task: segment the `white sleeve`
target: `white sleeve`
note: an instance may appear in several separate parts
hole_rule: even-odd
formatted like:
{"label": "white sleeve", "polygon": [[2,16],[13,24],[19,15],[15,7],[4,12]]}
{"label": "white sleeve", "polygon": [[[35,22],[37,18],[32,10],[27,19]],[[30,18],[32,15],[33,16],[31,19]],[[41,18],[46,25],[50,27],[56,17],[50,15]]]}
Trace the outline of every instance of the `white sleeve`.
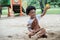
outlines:
{"label": "white sleeve", "polygon": [[34,19],[32,20],[31,18],[28,22],[28,24],[33,24],[31,23],[35,20]]}
{"label": "white sleeve", "polygon": [[31,24],[32,22],[29,18],[28,23],[29,26],[27,27],[31,27]]}
{"label": "white sleeve", "polygon": [[37,17],[36,18],[39,20],[41,19],[41,15],[39,14],[35,16]]}
{"label": "white sleeve", "polygon": [[31,20],[30,21],[29,19],[28,24],[31,24]]}

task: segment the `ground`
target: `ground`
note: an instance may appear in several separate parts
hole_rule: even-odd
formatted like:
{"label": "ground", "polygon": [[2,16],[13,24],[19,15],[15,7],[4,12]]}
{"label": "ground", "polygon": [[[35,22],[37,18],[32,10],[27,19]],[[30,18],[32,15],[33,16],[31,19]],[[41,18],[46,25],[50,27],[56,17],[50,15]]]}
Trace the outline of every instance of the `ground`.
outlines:
{"label": "ground", "polygon": [[[26,25],[29,18],[28,16],[15,17],[11,17],[7,18],[6,16],[6,18],[2,16],[2,18],[0,20],[0,40],[32,40],[36,40],[37,36],[33,36],[31,39],[29,38],[28,37],[28,30]],[[42,18],[41,18],[40,22],[40,26],[46,29],[46,30],[48,37],[49,38],[41,38],[37,40],[60,40],[60,14],[47,14]]]}

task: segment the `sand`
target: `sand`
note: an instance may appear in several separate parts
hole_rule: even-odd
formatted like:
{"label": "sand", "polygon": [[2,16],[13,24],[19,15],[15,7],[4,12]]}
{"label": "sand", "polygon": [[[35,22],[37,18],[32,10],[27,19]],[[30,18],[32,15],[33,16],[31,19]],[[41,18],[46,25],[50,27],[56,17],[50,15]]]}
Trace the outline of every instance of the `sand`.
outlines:
{"label": "sand", "polygon": [[[28,35],[28,30],[26,25],[27,23],[27,21],[29,17],[28,16],[25,16],[21,17],[14,17],[12,18],[13,17],[9,18],[4,19],[6,18],[1,18],[0,21],[0,40],[36,40],[37,38],[37,36],[32,36],[32,38],[29,38]],[[42,18],[41,18],[40,22],[40,26],[46,29],[47,35],[49,37],[45,38],[40,38],[37,40],[60,40],[60,15],[54,15],[50,14],[52,15],[46,15]]]}

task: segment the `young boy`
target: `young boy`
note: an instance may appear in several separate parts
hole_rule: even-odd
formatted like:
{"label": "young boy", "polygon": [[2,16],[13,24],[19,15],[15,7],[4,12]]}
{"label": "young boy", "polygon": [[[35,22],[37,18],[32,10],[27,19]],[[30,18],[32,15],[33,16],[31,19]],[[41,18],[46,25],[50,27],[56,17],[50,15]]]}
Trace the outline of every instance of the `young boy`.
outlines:
{"label": "young boy", "polygon": [[26,14],[30,16],[30,18],[27,25],[28,27],[29,32],[30,30],[29,37],[30,39],[31,37],[32,36],[39,32],[38,36],[39,35],[38,37],[44,37],[42,36],[47,37],[46,34],[45,36],[46,32],[45,29],[40,27],[39,24],[40,17],[41,19],[46,13],[46,11],[51,7],[45,7],[43,13],[40,15],[36,15],[36,8],[33,6],[28,6],[26,10]]}

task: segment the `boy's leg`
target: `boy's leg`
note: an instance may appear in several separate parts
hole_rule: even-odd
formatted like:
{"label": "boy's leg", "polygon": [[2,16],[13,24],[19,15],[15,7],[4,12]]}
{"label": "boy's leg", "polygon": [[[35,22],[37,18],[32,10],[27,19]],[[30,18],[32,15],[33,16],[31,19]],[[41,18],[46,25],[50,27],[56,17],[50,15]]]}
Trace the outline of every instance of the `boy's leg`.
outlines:
{"label": "boy's leg", "polygon": [[28,36],[29,36],[30,39],[31,37],[32,36],[36,33],[30,32]]}
{"label": "boy's leg", "polygon": [[38,37],[42,37],[45,36],[46,32],[47,31],[43,28],[38,32],[37,36],[38,34]]}
{"label": "boy's leg", "polygon": [[35,30],[34,32],[30,32],[29,34],[29,38],[31,38],[31,36],[32,36],[39,32],[41,29],[37,29],[39,30]]}
{"label": "boy's leg", "polygon": [[34,35],[40,30],[35,30],[37,31],[33,30],[35,31],[29,33],[29,38],[32,38],[30,37]]}

